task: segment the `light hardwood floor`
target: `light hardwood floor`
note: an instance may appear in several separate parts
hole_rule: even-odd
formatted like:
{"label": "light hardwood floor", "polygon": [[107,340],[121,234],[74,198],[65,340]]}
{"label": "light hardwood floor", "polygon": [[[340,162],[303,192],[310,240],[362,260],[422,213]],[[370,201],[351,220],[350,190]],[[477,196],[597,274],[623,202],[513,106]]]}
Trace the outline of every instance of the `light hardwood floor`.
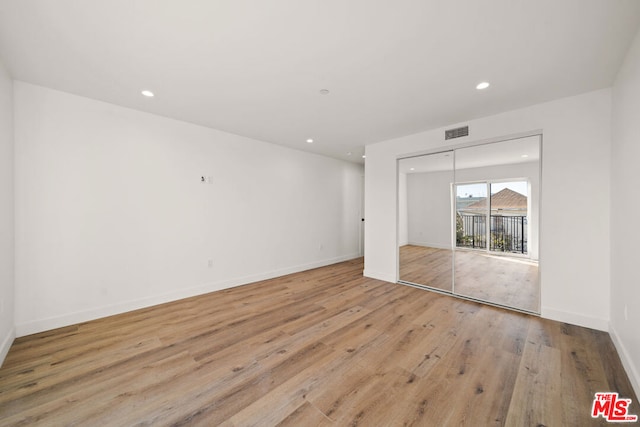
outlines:
{"label": "light hardwood floor", "polygon": [[453,251],[444,249],[413,245],[404,245],[399,248],[399,278],[404,281],[427,286],[445,291],[452,292],[453,279]]}
{"label": "light hardwood floor", "polygon": [[362,277],[362,259],[217,292],[17,339],[0,371],[0,425],[68,425],[95,426],[174,425],[402,426],[495,425],[522,426],[574,426],[607,425],[589,416],[595,391],[613,391],[633,400],[631,413],[640,414],[636,399],[607,333],[555,322],[405,286]]}
{"label": "light hardwood floor", "polygon": [[455,282],[452,281],[453,270],[452,265],[453,252],[449,250],[413,245],[400,246],[400,280],[427,286],[451,292],[453,283],[457,294],[532,312],[539,312],[539,295],[538,264],[525,258],[491,254],[484,251],[458,249],[455,253]]}

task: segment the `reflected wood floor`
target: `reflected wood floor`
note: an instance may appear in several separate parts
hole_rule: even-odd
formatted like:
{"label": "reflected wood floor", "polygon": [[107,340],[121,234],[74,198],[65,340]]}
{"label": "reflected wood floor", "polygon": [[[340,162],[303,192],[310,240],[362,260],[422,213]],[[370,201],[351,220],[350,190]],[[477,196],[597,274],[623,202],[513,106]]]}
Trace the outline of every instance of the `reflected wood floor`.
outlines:
{"label": "reflected wood floor", "polygon": [[453,251],[449,250],[423,246],[411,245],[404,245],[399,248],[399,276],[400,280],[431,287],[446,291],[451,292],[452,288],[453,263]]}
{"label": "reflected wood floor", "polygon": [[[463,250],[455,251],[455,293],[477,299],[539,313],[539,296],[538,263],[523,258],[489,254],[483,251]],[[450,292],[452,288],[452,250],[412,245],[400,246],[400,280],[432,287]]]}
{"label": "reflected wood floor", "polygon": [[590,410],[595,391],[611,391],[633,400],[631,413],[640,414],[637,402],[608,334],[399,285],[362,277],[362,258],[321,268],[16,339],[0,372],[0,425],[49,425],[114,426],[134,425],[317,426],[446,426],[450,425],[569,426],[607,425],[603,419],[592,420]]}

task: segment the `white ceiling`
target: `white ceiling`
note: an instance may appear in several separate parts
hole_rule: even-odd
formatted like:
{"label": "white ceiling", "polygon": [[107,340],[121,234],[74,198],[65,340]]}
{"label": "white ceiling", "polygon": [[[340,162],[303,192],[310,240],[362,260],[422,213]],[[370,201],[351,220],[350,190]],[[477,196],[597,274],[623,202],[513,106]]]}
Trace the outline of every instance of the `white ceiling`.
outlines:
{"label": "white ceiling", "polygon": [[[363,145],[550,100],[611,86],[640,22],[640,0],[270,0],[0,0],[0,57],[15,79],[292,147],[359,162]],[[478,92],[474,85],[485,80],[491,82],[491,88]],[[154,91],[154,99],[140,96],[142,88]],[[329,95],[319,95],[320,89],[330,89]]]}

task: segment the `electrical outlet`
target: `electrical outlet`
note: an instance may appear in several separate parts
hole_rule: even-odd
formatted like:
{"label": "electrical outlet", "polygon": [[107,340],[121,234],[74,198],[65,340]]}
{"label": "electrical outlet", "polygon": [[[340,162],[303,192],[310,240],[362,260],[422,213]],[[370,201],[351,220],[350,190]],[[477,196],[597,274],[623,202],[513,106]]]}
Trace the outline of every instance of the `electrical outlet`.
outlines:
{"label": "electrical outlet", "polygon": [[208,262],[208,266],[209,268],[213,267],[213,259],[209,259]]}

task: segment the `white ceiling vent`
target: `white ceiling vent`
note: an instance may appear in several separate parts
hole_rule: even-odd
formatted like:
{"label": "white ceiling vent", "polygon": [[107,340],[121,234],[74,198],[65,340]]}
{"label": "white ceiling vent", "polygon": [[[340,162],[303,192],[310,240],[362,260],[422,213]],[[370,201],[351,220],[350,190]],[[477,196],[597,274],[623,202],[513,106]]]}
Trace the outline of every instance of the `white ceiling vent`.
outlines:
{"label": "white ceiling vent", "polygon": [[445,140],[467,136],[469,135],[469,129],[468,125],[463,127],[453,129],[445,130]]}

